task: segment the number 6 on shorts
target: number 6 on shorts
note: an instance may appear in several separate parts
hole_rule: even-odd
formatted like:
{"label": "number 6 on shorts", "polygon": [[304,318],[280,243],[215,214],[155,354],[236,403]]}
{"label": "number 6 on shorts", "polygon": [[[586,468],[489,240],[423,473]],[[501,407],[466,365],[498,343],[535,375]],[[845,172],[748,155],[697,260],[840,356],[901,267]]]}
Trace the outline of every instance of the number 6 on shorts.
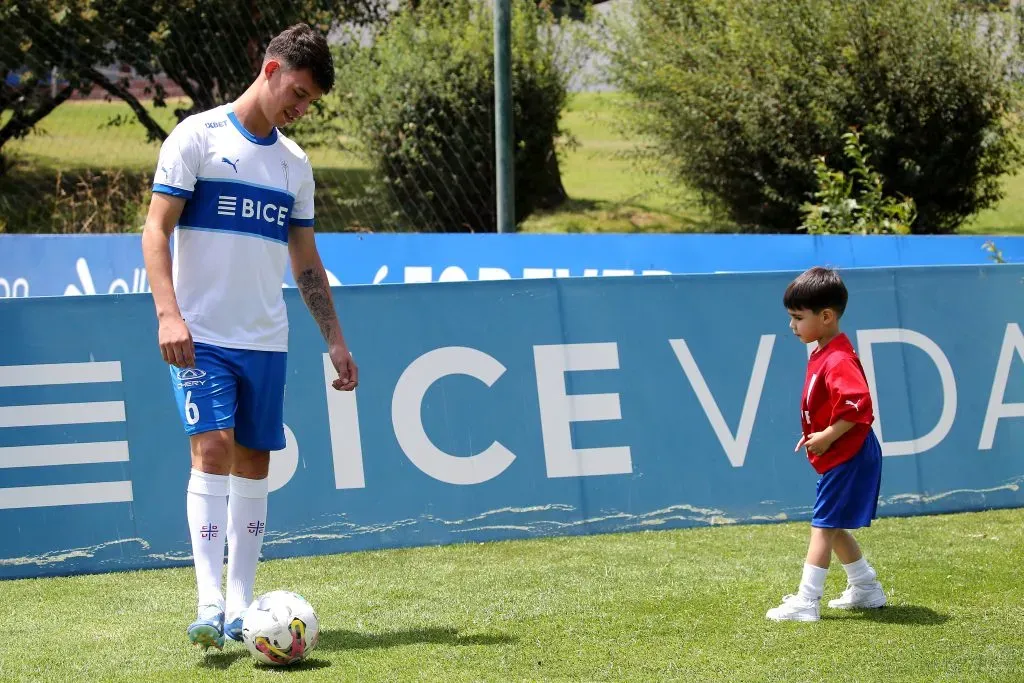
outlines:
{"label": "number 6 on shorts", "polygon": [[193,425],[197,424],[200,418],[199,410],[197,405],[191,401],[192,391],[190,390],[186,392],[185,401],[185,414],[186,420],[189,425]]}

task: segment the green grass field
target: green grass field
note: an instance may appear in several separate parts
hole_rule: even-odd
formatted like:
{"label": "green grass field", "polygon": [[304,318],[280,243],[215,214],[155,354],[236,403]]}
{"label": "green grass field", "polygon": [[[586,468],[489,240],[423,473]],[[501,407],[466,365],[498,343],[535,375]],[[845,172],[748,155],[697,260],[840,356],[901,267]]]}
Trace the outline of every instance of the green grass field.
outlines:
{"label": "green grass field", "polygon": [[[124,102],[72,101],[57,108],[32,135],[4,146],[15,168],[0,178],[0,231],[34,232],[51,223],[59,230],[71,230],[90,219],[96,230],[120,230],[125,223],[136,228],[144,220],[147,191],[159,146],[146,140],[145,132]],[[582,93],[573,95],[563,119],[563,129],[577,144],[566,148],[560,162],[563,182],[571,200],[556,211],[530,216],[520,228],[525,232],[688,232],[733,231],[729,222],[711,217],[692,194],[666,176],[637,165],[631,154],[639,143],[621,129],[623,97],[615,93]],[[321,229],[371,229],[386,222],[382,207],[358,199],[369,178],[367,165],[350,153],[337,149],[309,149],[318,180],[318,213]],[[1006,197],[998,206],[977,216],[962,232],[984,234],[1024,234],[1024,174],[1005,179]],[[169,130],[174,119],[172,107],[153,110],[155,118]],[[125,124],[118,126],[107,125],[120,118]],[[88,176],[105,173],[99,181]]]}
{"label": "green grass field", "polygon": [[[795,591],[808,535],[807,524],[739,526],[392,550],[263,562],[258,573],[257,592],[286,587],[307,596],[318,610],[323,629],[319,648],[299,667],[283,671],[257,665],[240,643],[205,655],[189,646],[183,631],[193,614],[194,578],[189,568],[0,583],[0,622],[5,625],[0,657],[0,681],[251,681],[256,680],[607,681],[1024,681],[1024,618],[1020,556],[1024,555],[1024,509],[940,516],[882,519],[859,536],[889,595],[891,605],[881,610],[850,613],[824,609],[821,623],[770,623],[762,616],[784,593]],[[840,593],[846,580],[841,568],[834,563],[826,588],[826,599]]]}

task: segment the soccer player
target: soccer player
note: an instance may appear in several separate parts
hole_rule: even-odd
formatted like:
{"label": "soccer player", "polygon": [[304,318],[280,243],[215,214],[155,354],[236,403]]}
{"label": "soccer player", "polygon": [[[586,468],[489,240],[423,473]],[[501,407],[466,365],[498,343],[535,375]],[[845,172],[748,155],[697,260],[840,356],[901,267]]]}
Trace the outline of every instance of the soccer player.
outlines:
{"label": "soccer player", "polygon": [[[280,33],[268,45],[260,72],[248,89],[234,102],[186,118],[167,137],[160,152],[142,246],[159,325],[159,348],[168,365],[180,415],[190,440],[192,470],[187,488],[186,507],[197,580],[198,614],[186,633],[196,646],[223,648],[224,636],[240,641],[243,610],[251,603],[256,569],[266,528],[269,452],[286,446],[283,421],[288,323],[282,292],[284,270],[288,260],[301,295],[324,336],[337,376],[332,387],[350,392],[358,385],[358,371],[339,324],[326,276],[314,239],[314,178],[307,154],[277,130],[303,116],[311,104],[334,86],[334,64],[326,39],[302,23]],[[226,601],[221,589],[225,539],[228,549]],[[173,276],[169,243],[174,232]]]}
{"label": "soccer player", "polygon": [[811,536],[798,593],[785,596],[781,605],[766,612],[770,620],[817,621],[820,617],[819,604],[833,551],[847,572],[848,586],[840,597],[829,602],[829,607],[841,609],[876,608],[886,605],[886,594],[849,530],[868,526],[876,516],[882,466],[880,445],[872,430],[873,407],[864,371],[847,336],[839,331],[839,321],[847,306],[848,292],[839,275],[832,269],[815,267],[798,276],[787,288],[782,301],[790,316],[790,329],[806,344],[817,341],[817,347],[810,356],[801,403],[802,436],[795,449],[805,448],[810,463],[820,475],[811,525]]}

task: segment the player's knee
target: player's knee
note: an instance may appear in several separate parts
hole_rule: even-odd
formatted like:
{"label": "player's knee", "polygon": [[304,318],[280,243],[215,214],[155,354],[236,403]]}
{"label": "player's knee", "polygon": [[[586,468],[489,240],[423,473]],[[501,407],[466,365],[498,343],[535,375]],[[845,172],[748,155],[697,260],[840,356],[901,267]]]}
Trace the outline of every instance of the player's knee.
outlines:
{"label": "player's knee", "polygon": [[227,474],[231,471],[233,440],[227,432],[221,431],[212,431],[193,436],[191,440],[192,460],[193,468],[204,472],[216,474]]}
{"label": "player's knee", "polygon": [[258,451],[240,446],[236,446],[231,474],[248,479],[264,479],[268,476],[269,468],[269,451]]}

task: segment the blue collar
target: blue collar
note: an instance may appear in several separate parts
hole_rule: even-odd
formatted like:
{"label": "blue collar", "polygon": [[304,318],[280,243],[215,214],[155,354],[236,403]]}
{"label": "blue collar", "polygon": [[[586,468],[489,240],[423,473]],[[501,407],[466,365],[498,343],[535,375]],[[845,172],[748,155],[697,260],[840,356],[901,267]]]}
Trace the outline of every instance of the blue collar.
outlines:
{"label": "blue collar", "polygon": [[274,144],[277,140],[277,131],[276,127],[272,129],[269,135],[265,137],[258,137],[246,129],[241,123],[233,111],[228,111],[228,118],[237,130],[247,139],[255,144],[268,146]]}

